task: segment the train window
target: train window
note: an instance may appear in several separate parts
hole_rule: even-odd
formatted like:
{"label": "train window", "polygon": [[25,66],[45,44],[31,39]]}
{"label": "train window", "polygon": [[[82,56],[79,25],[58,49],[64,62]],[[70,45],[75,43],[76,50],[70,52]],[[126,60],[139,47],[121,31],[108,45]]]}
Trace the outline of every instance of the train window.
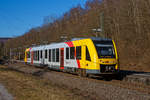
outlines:
{"label": "train window", "polygon": [[87,47],[86,45],[86,60],[92,61],[91,60],[88,48]]}
{"label": "train window", "polygon": [[52,52],[52,61],[55,62],[55,49],[53,49]]}
{"label": "train window", "polygon": [[76,48],[72,47],[70,49],[70,59],[75,59],[75,49]]}
{"label": "train window", "polygon": [[45,57],[47,60],[47,50],[45,50]]}
{"label": "train window", "polygon": [[42,51],[41,49],[40,53],[40,55],[41,53],[40,58],[44,58],[41,56],[43,56]]}
{"label": "train window", "polygon": [[37,51],[35,51],[35,60],[37,60]]}
{"label": "train window", "polygon": [[66,59],[69,59],[69,48],[66,48]]}
{"label": "train window", "polygon": [[37,60],[37,51],[35,51],[35,60]]}
{"label": "train window", "polygon": [[101,45],[99,44],[106,45],[113,45],[113,44],[112,40],[106,40],[96,41],[98,40],[94,41],[96,40],[93,41],[94,45]]}
{"label": "train window", "polygon": [[39,62],[39,51],[36,52],[38,52],[37,55],[37,59]]}
{"label": "train window", "polygon": [[56,49],[56,62],[59,62],[59,49],[60,48]]}
{"label": "train window", "polygon": [[49,62],[51,62],[51,49],[49,49]]}
{"label": "train window", "polygon": [[81,60],[81,46],[77,46],[79,47],[76,47],[76,58],[79,60]]}
{"label": "train window", "polygon": [[30,59],[31,57],[31,53],[29,51],[28,55]]}
{"label": "train window", "polygon": [[38,51],[36,51],[36,60],[38,60]]}

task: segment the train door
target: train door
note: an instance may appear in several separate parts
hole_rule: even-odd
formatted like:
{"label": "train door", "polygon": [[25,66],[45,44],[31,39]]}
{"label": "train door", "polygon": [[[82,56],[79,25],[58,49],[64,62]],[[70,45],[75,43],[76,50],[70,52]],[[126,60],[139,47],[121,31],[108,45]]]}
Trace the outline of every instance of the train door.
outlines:
{"label": "train door", "polygon": [[86,65],[87,67],[86,62],[86,46],[84,44],[81,49],[82,49],[81,52],[81,66],[79,70],[78,68],[78,75],[81,76],[85,76],[83,77],[87,76],[86,71]]}
{"label": "train door", "polygon": [[82,65],[84,69],[87,69],[88,66],[91,60],[91,59],[88,48],[87,46],[82,46]]}
{"label": "train door", "polygon": [[85,64],[86,70],[88,68],[91,62],[91,59],[88,47],[86,45],[85,52],[86,50],[85,54],[86,58],[85,56],[86,61]]}
{"label": "train door", "polygon": [[60,51],[60,69],[64,69],[64,48],[61,48]]}
{"label": "train door", "polygon": [[82,54],[82,58],[81,56],[82,60],[81,58],[82,62],[81,65],[82,67],[81,68],[85,69],[86,67],[86,46],[84,44],[82,47],[82,52],[81,50]]}
{"label": "train door", "polygon": [[88,75],[87,72],[86,72],[88,67],[91,60],[88,48],[86,47],[88,46],[83,46],[82,49],[82,69],[79,70],[79,75],[82,76],[86,77]]}
{"label": "train door", "polygon": [[33,51],[31,51],[31,64],[33,64],[33,59],[34,55]]}

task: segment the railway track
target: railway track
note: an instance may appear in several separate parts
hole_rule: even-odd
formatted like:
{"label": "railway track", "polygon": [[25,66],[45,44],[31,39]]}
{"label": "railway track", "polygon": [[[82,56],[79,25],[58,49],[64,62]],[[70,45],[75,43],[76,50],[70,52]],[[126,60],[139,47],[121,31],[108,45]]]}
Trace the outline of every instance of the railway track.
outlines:
{"label": "railway track", "polygon": [[[31,74],[32,75],[50,80],[52,83],[62,87],[70,89],[78,95],[82,95],[89,100],[96,100],[100,99],[104,100],[108,99],[115,100],[121,100],[119,99],[126,100],[131,100],[129,99],[136,100],[149,100],[150,98],[150,86],[148,83],[142,84],[146,81],[137,81],[140,77],[145,79],[149,78],[149,73],[140,72],[128,71],[121,71],[121,72],[123,75],[123,80],[117,80],[113,79],[109,81],[105,81],[103,78],[99,77],[94,77],[90,78],[86,77],[80,77],[76,75],[72,74],[65,73],[61,72],[53,71],[41,68],[37,68],[33,66],[23,65],[25,64],[19,63],[15,63],[17,64],[13,64],[9,65],[9,69],[12,70],[27,74]],[[136,81],[134,81],[132,80],[136,79]],[[101,98],[102,96],[103,98],[103,99]]]}
{"label": "railway track", "polygon": [[144,72],[132,71],[122,70],[120,71],[124,78],[124,81],[127,81],[133,83],[137,83],[146,85],[150,86],[150,72]]}
{"label": "railway track", "polygon": [[[124,81],[132,83],[140,84],[149,86],[150,84],[150,72],[135,71],[125,70],[120,70],[120,76],[119,77],[121,78],[117,78],[121,81]],[[96,79],[100,80],[98,79],[103,80],[103,78],[99,77],[94,77],[96,76],[92,77],[92,78]],[[22,63],[23,65],[24,61],[15,60],[15,62],[20,63]],[[114,77],[113,80],[114,82]]]}

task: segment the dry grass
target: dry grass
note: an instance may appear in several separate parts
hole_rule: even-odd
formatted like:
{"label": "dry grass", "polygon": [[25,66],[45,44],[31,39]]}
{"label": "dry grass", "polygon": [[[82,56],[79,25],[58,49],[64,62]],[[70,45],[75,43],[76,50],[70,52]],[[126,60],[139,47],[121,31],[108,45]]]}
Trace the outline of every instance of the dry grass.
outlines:
{"label": "dry grass", "polygon": [[0,66],[0,83],[4,84],[5,86],[12,95],[14,96],[15,100],[77,100],[81,99],[80,97],[72,95],[74,94],[72,93],[70,93],[70,91],[62,87],[55,86],[55,85],[50,83],[50,81],[37,77],[30,75],[23,74],[18,72],[16,72],[9,70],[3,66]]}

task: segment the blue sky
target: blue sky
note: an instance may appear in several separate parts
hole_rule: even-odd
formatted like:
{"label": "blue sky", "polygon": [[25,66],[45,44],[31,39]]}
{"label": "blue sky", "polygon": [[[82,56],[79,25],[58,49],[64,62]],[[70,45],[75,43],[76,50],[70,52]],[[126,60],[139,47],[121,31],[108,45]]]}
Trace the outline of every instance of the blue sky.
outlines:
{"label": "blue sky", "polygon": [[81,4],[82,7],[85,4],[86,0],[0,0],[0,37],[14,37],[19,36],[29,31],[29,29],[40,26],[44,23],[43,22],[44,17],[49,16],[60,16],[64,13],[66,12],[72,7],[76,6],[77,4]]}

